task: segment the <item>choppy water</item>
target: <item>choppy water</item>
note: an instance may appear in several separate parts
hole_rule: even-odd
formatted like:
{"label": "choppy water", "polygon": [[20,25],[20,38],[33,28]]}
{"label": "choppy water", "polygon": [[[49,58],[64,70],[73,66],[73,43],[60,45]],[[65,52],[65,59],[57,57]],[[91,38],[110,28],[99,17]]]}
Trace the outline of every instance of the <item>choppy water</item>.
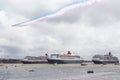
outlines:
{"label": "choppy water", "polygon": [[[117,66],[112,67],[106,66],[108,67],[99,66],[95,67],[97,66],[84,66],[80,67],[82,66],[72,67],[59,67],[55,66],[51,67],[47,66],[49,67],[38,67],[34,68],[30,67],[26,68],[27,67],[22,68],[24,67],[6,68],[8,69],[4,68],[1,68],[0,71],[0,80],[120,80],[120,67],[115,67]],[[89,70],[93,70],[95,72],[93,73],[88,74],[87,71]],[[32,70],[34,71],[29,71]]]}

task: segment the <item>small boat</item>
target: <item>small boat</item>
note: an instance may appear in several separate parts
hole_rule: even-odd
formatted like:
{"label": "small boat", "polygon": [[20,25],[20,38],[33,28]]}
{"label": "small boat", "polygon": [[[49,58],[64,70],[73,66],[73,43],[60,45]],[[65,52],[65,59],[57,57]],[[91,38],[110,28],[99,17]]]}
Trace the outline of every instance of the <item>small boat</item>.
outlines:
{"label": "small boat", "polygon": [[71,55],[71,52],[69,50],[67,54],[60,55],[62,54],[51,54],[51,56],[47,58],[48,62],[48,63],[53,64],[57,63],[58,64],[72,64],[70,63],[75,64],[77,64],[75,63],[79,64],[83,62],[83,58],[78,55]]}
{"label": "small boat", "polygon": [[108,55],[94,55],[92,61],[96,64],[119,64],[119,59],[111,54],[111,53],[110,51]]}
{"label": "small boat", "polygon": [[43,64],[48,63],[45,56],[36,57],[32,56],[26,56],[21,62],[24,64]]}

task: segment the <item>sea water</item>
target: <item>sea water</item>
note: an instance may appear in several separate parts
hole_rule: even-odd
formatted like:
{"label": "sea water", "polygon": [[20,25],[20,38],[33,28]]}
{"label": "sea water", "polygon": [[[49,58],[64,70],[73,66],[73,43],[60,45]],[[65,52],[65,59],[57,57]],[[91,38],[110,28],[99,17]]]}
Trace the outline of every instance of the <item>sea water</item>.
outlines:
{"label": "sea water", "polygon": [[[120,67],[118,66],[114,66],[116,65],[112,66],[100,66],[102,65],[98,66],[65,66],[53,65],[53,66],[37,67],[12,67],[4,68],[0,68],[0,80],[120,80]],[[87,71],[88,71],[91,70],[95,73],[87,73]]]}

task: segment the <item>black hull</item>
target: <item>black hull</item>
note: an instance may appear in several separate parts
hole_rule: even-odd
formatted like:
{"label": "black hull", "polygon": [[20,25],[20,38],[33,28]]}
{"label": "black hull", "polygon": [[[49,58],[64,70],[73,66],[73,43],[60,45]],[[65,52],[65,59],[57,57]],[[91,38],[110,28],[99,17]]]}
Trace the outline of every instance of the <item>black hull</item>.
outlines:
{"label": "black hull", "polygon": [[46,61],[20,61],[24,64],[45,64],[49,62]]}
{"label": "black hull", "polygon": [[119,64],[119,61],[101,61],[91,60],[95,63],[93,64]]}
{"label": "black hull", "polygon": [[6,64],[11,63],[21,63],[21,60],[17,59],[0,59],[0,63],[8,63]]}
{"label": "black hull", "polygon": [[53,64],[57,63],[58,64],[79,64],[83,63],[83,60],[64,60],[52,59],[47,59],[48,61],[48,63]]}

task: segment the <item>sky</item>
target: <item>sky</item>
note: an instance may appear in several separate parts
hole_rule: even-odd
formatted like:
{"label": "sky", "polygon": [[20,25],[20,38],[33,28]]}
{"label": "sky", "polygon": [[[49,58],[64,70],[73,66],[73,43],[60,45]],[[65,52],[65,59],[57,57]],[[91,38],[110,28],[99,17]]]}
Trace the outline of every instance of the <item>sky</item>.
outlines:
{"label": "sky", "polygon": [[120,1],[118,0],[100,0],[88,5],[83,6],[79,6],[66,11],[61,15],[46,19],[42,21],[37,21],[33,23],[26,26],[20,27],[21,26],[12,27],[12,25],[28,20],[35,18],[48,13],[53,12],[59,9],[63,6],[74,2],[78,0],[24,0],[0,0],[0,57],[3,58],[23,58],[26,56],[40,56],[45,54],[46,53],[50,54],[55,53],[67,53],[65,52],[70,51],[74,54],[75,54],[79,55],[85,59],[92,59],[92,57],[96,54],[102,54],[102,55],[106,54],[111,51],[112,54],[119,57],[120,60],[120,57],[120,27]]}

